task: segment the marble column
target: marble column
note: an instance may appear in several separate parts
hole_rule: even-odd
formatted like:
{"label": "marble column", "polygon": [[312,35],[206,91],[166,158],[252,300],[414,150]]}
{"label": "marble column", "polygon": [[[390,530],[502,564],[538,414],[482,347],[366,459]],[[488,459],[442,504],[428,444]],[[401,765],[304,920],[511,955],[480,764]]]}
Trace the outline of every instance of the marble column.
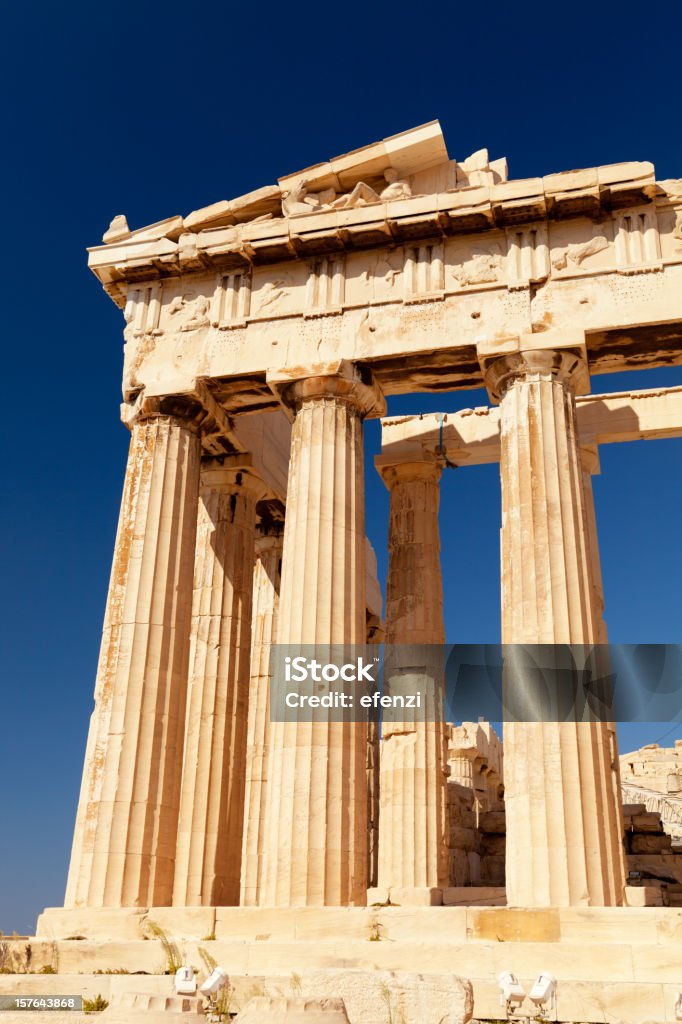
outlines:
{"label": "marble column", "polygon": [[[433,658],[428,658],[428,645],[444,645],[443,605],[438,516],[441,467],[435,460],[395,461],[383,454],[375,462],[390,493],[389,535],[389,558],[386,603],[386,643],[396,647],[395,675],[390,678],[391,688],[427,686],[429,706],[410,716],[383,717],[380,759],[380,789],[378,889],[424,890],[441,888],[448,885],[448,860],[446,822],[447,739],[443,717],[442,660],[436,647]],[[403,891],[402,901],[410,897]]]}
{"label": "marble column", "polygon": [[[595,659],[598,674],[600,678],[609,678],[611,669],[608,647],[608,631],[604,616],[605,606],[592,478],[600,472],[599,450],[597,444],[582,444],[580,450],[585,502],[586,531],[591,569],[591,579],[594,593],[595,643],[599,645]],[[609,776],[614,793],[614,799],[606,804],[604,811],[607,817],[607,828],[618,831],[618,835],[623,835],[621,778],[616,723],[609,721],[606,725],[608,732],[608,748],[606,742],[600,746],[601,760],[599,770]],[[613,870],[626,872],[624,852],[622,869],[616,862]]]}
{"label": "marble column", "polygon": [[596,516],[592,483],[592,476],[600,471],[598,445],[581,445],[580,454],[583,479],[584,506],[586,523],[585,527],[591,568],[591,580],[594,593],[593,604],[595,619],[594,632],[596,644],[608,644],[608,634],[604,616],[604,597],[597,531]]}
{"label": "marble column", "polygon": [[[597,639],[597,610],[593,575],[595,555],[590,549],[584,477],[576,428],[575,391],[589,386],[583,349],[571,348],[520,350],[484,362],[487,385],[501,406],[502,562],[502,641],[507,644],[593,644]],[[614,781],[612,738],[608,722],[581,721],[577,722],[505,723],[504,738],[507,839],[507,899],[512,906],[618,905],[623,902],[624,868],[619,809]]]}
{"label": "marble column", "polygon": [[[281,589],[277,634],[277,644],[364,645],[366,636],[363,417],[383,412],[383,402],[377,388],[362,381],[357,370],[348,366],[343,372],[298,380],[283,389],[282,398],[294,412],[284,537]],[[266,837],[264,878],[258,900],[263,906],[366,904],[368,828],[367,761],[367,721],[320,721],[273,722],[265,832]]]}
{"label": "marble column", "polygon": [[[379,724],[374,717],[370,717],[368,724],[367,747],[367,778],[368,822],[367,836],[368,852],[368,889],[377,886],[378,872],[379,793],[380,777],[380,731]],[[385,641],[385,630],[380,617],[368,611],[366,627],[366,641],[368,645],[374,644],[379,645]]]}
{"label": "marble column", "polygon": [[253,575],[257,501],[267,493],[261,480],[229,459],[205,459],[202,465],[194,583],[188,695],[173,902],[176,906],[231,905],[239,904],[246,765],[247,719],[249,693]]}
{"label": "marble column", "polygon": [[450,778],[455,782],[464,787],[474,790],[473,769],[473,763],[474,759],[464,755],[457,755],[449,757]]}
{"label": "marble column", "polygon": [[189,401],[185,415],[180,401],[171,404],[176,415],[150,415],[133,426],[105,618],[92,715],[65,902],[66,907],[101,907],[167,905],[171,903],[184,723],[201,442],[193,420],[197,406]]}
{"label": "marble column", "polygon": [[379,725],[377,721],[371,719],[368,723],[367,748],[367,798],[368,814],[367,837],[367,884],[368,890],[378,885],[379,839],[380,795],[380,748]]}
{"label": "marble column", "polygon": [[262,881],[263,855],[267,784],[270,755],[270,717],[269,702],[271,645],[276,633],[280,586],[283,537],[283,525],[274,523],[256,539],[256,559],[253,574],[253,597],[252,634],[246,772],[245,813],[242,860],[242,874],[240,904],[250,906],[257,905]]}

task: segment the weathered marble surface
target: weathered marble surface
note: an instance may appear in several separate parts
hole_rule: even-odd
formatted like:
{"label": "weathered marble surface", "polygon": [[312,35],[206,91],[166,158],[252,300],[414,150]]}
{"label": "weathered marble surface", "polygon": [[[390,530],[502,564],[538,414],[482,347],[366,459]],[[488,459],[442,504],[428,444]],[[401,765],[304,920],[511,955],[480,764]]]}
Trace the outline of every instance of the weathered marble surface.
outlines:
{"label": "weathered marble surface", "polygon": [[[170,390],[206,377],[226,410],[277,408],[268,379],[272,369],[290,370],[337,358],[365,361],[386,394],[422,389],[480,386],[482,379],[474,351],[479,342],[522,333],[540,334],[567,326],[586,333],[591,373],[679,362],[682,357],[682,187],[676,180],[657,183],[650,163],[627,163],[508,181],[505,161],[490,161],[485,150],[460,163],[449,159],[437,121],[283,179],[257,192],[130,232],[118,217],[103,245],[90,249],[90,266],[125,314],[124,398],[131,404],[143,389]],[[397,175],[402,187],[382,195],[386,174]],[[281,200],[299,194],[292,207]],[[357,202],[349,200],[362,184]],[[233,387],[228,378],[248,385]]]}

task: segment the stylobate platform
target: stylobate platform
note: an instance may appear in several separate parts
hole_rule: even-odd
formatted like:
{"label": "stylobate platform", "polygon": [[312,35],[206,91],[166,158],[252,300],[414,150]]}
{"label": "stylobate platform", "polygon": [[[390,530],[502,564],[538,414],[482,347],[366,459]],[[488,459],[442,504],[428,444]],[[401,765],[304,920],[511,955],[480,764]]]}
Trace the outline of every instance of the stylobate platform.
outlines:
{"label": "stylobate platform", "polygon": [[88,910],[47,909],[39,920],[37,937],[31,940],[33,972],[56,961],[60,977],[34,975],[1,975],[0,992],[61,990],[79,974],[79,986],[89,986],[96,971],[129,971],[130,975],[96,977],[97,990],[167,991],[169,977],[132,977],[133,971],[162,976],[167,962],[160,942],[147,937],[146,921],[155,921],[176,944],[182,957],[201,970],[201,947],[229,973],[237,1002],[255,993],[320,986],[321,978],[342,997],[349,983],[357,984],[358,972],[406,972],[458,976],[472,980],[475,1018],[486,1020],[501,1018],[496,976],[505,969],[514,972],[527,990],[541,971],[551,972],[559,981],[556,1020],[566,1022],[675,1021],[674,1003],[682,986],[682,908],[553,908],[537,910],[471,906],[461,907],[293,908],[140,908]]}

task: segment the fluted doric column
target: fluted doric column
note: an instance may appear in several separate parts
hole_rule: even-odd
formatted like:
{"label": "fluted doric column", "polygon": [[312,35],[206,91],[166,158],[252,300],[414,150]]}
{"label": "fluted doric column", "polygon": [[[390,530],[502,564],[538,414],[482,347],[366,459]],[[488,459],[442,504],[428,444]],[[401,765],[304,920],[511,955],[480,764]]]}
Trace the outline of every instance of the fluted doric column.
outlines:
{"label": "fluted doric column", "polygon": [[389,660],[396,675],[390,676],[391,689],[423,687],[425,700],[431,705],[403,718],[403,712],[383,718],[380,757],[380,794],[378,886],[380,890],[395,888],[417,890],[440,888],[448,884],[446,807],[447,741],[443,717],[442,658],[428,656],[428,645],[444,644],[443,604],[438,520],[440,467],[435,460],[395,461],[389,455],[378,456],[376,464],[390,492],[389,555],[386,607],[386,644],[399,645]]}
{"label": "fluted doric column", "polygon": [[450,777],[453,781],[464,787],[474,790],[473,764],[475,758],[460,754],[449,759]]}
{"label": "fluted doric column", "polygon": [[258,904],[262,877],[267,784],[270,756],[270,717],[269,702],[271,645],[276,635],[280,585],[283,537],[282,524],[275,523],[257,537],[253,585],[252,639],[251,657],[246,772],[245,810],[240,904],[251,906]]}
{"label": "fluted doric column", "polygon": [[197,535],[187,709],[173,901],[175,906],[232,905],[239,904],[251,643],[251,625],[256,503],[267,491],[259,478],[227,460],[205,459],[202,466]]}
{"label": "fluted doric column", "polygon": [[[611,669],[608,648],[608,631],[604,616],[605,605],[597,529],[596,514],[592,482],[592,476],[600,472],[599,452],[597,444],[583,444],[580,449],[585,505],[586,531],[591,569],[591,579],[594,595],[595,641],[598,646],[595,660],[598,676],[603,679],[609,678]],[[606,725],[608,732],[608,751],[606,742],[601,744],[602,760],[602,770],[610,779],[614,794],[613,801],[605,802],[606,828],[623,836],[621,778],[616,723],[609,721]],[[625,872],[625,855],[621,869],[616,863],[615,870]]]}
{"label": "fluted doric column", "polygon": [[596,515],[592,482],[592,476],[599,473],[599,457],[597,445],[581,445],[580,454],[583,479],[584,506],[586,523],[585,527],[591,570],[591,579],[594,595],[593,599],[595,622],[595,643],[608,644],[608,633],[604,617],[604,594],[597,532]]}
{"label": "fluted doric column", "polygon": [[[598,614],[594,576],[595,552],[591,552],[583,471],[576,428],[575,390],[587,388],[587,369],[582,349],[574,348],[519,350],[484,362],[488,387],[501,403],[502,563],[502,639],[505,644],[593,644],[598,638]],[[580,905],[616,905],[622,903],[624,864],[614,774],[613,732],[605,722],[577,722],[505,723],[504,732],[508,904],[518,906]]]}
{"label": "fluted doric column", "polygon": [[[362,381],[356,369],[345,366],[341,373],[303,379],[286,387],[281,395],[294,411],[277,635],[278,644],[364,645],[366,636],[363,417],[383,412],[383,402],[376,388]],[[367,722],[356,721],[317,721],[272,722],[272,746],[268,785],[264,881],[259,896],[260,905],[363,905],[367,898]]]}
{"label": "fluted doric column", "polygon": [[185,419],[180,402],[175,404],[175,415],[150,415],[133,426],[106,611],[95,694],[95,707],[91,721],[65,903],[67,907],[170,905],[172,892],[186,690],[201,441],[192,419],[197,407],[189,403]]}

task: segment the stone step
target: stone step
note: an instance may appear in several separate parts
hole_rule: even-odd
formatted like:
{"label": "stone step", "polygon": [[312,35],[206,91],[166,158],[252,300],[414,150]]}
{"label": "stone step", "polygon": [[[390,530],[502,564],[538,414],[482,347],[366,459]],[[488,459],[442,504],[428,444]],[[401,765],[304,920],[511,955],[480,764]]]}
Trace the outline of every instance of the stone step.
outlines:
{"label": "stone step", "polygon": [[[679,983],[682,954],[682,925],[678,909],[652,908],[625,908],[629,918],[622,921],[620,935],[613,936],[613,927],[576,919],[559,942],[559,931],[544,920],[488,924],[476,935],[449,934],[445,920],[442,927],[432,926],[430,938],[396,940],[388,929],[362,941],[339,936],[335,939],[285,942],[216,941],[210,944],[210,955],[230,974],[260,974],[340,967],[410,970],[417,964],[426,971],[451,971],[454,963],[464,976],[486,977],[492,963],[504,970],[505,958],[512,951],[519,961],[534,967],[540,957],[562,967],[565,977],[593,981],[668,980]],[[58,970],[68,973],[93,973],[95,969],[136,972],[145,971],[150,975],[161,975],[166,966],[162,951],[150,942],[79,944],[79,952],[66,956],[63,942],[57,945]],[[203,966],[199,949],[207,945],[188,941],[177,944],[181,958],[198,970]],[[2,975],[0,981],[4,988],[8,977],[41,978],[53,975]],[[669,959],[672,967],[669,979],[660,965]],[[667,915],[671,923],[656,922],[654,914]]]}
{"label": "stone step", "polygon": [[102,1019],[105,1024],[149,1024],[205,1024],[203,998],[196,996],[177,996],[172,989],[170,992],[157,993],[121,991],[111,993],[110,1005],[102,1014]]}
{"label": "stone step", "polygon": [[[449,942],[519,940],[525,936],[529,941],[582,941],[589,936],[617,943],[630,941],[628,937],[634,927],[638,942],[659,942],[661,931],[679,928],[682,942],[682,916],[653,910],[641,914],[624,908],[579,907],[526,910],[475,905],[483,887],[464,887],[452,890],[455,899],[471,897],[472,905],[346,908],[186,908],[154,908],[148,913],[174,941],[210,950],[224,941],[261,945],[286,942],[347,943],[367,941],[379,925],[380,932],[394,943],[428,941],[441,937]],[[140,966],[152,972],[163,968],[164,953],[158,940],[143,941],[145,913],[123,908],[119,910],[50,910],[41,915],[39,936],[34,939],[6,939],[11,949],[23,956],[28,942],[32,948],[32,969],[37,971],[50,960],[55,942],[61,959],[77,963],[104,945],[112,954],[132,948],[145,951],[144,960],[157,967]],[[645,869],[678,863],[679,858],[663,855],[632,855],[630,859]],[[81,935],[80,941],[63,937]],[[682,878],[670,880],[682,884]]]}
{"label": "stone step", "polygon": [[502,886],[472,886],[470,887],[453,887],[443,890],[443,906],[506,906],[506,889]]}
{"label": "stone step", "polygon": [[252,998],[235,1019],[235,1024],[349,1024],[344,1001],[335,999],[315,1000],[294,997],[290,998],[282,996],[261,996]]}
{"label": "stone step", "polygon": [[[588,1021],[625,1020],[630,1024],[642,1024],[653,1021],[675,1022],[674,1003],[679,987],[679,951],[667,954],[662,948],[658,956],[658,979],[629,977],[638,951],[632,947],[620,947],[616,954],[604,946],[597,952],[592,945],[586,952],[587,957],[600,956],[604,968],[602,980],[578,980],[571,976],[569,963],[553,956],[546,944],[525,944],[525,951],[517,944],[492,944],[490,954],[479,946],[475,947],[476,974],[467,975],[458,959],[454,962],[461,977],[471,977],[474,998],[473,1013],[476,1020],[500,1020],[499,992],[495,978],[500,971],[511,969],[527,992],[540,972],[551,972],[558,980],[556,1020],[565,1024]],[[396,990],[391,976],[374,970],[369,959],[363,970],[329,969],[321,973],[303,969],[265,970],[260,973],[231,972],[230,978],[233,1013],[244,1008],[254,997],[309,996],[317,984],[324,984],[324,993],[331,992],[346,1000],[350,1024],[372,1024],[390,1019],[386,1012],[380,1017],[366,1015],[373,1010],[372,1001],[355,1000],[348,993],[362,993],[363,976],[383,980],[389,992]],[[82,993],[92,998],[97,994],[114,1001],[119,993],[166,994],[172,991],[172,977],[158,976],[72,974],[68,975],[0,975],[0,993],[19,991],[28,994],[45,994],[59,992]],[[100,1015],[30,1013],[31,1024],[92,1024]],[[26,1015],[2,1013],[2,1024],[26,1024]],[[427,983],[436,978],[420,960],[420,975]],[[656,964],[649,959],[647,970],[651,974]],[[451,963],[446,977],[453,979]]]}

